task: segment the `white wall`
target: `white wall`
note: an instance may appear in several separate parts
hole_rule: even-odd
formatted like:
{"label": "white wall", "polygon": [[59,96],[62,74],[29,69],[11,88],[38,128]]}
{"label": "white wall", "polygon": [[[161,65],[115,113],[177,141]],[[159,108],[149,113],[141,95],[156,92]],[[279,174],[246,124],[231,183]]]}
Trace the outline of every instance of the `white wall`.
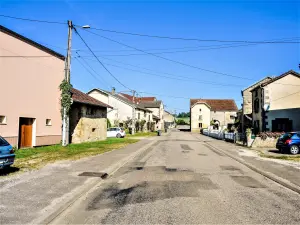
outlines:
{"label": "white wall", "polygon": [[[200,129],[199,127],[199,123],[202,123],[202,128],[207,128],[210,124],[210,109],[206,104],[202,103],[197,103],[199,104],[194,105],[191,110],[191,129]],[[199,116],[202,115],[202,120],[199,120]]]}

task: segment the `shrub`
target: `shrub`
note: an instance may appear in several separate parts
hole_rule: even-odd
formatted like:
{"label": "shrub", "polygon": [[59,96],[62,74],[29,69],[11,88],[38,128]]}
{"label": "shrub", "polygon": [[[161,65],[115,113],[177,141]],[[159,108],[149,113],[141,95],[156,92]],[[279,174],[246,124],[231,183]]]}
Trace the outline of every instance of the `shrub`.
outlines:
{"label": "shrub", "polygon": [[107,128],[110,128],[111,127],[111,123],[109,119],[107,119]]}
{"label": "shrub", "polygon": [[176,122],[177,125],[187,125],[187,124],[184,120],[180,119],[179,118]]}
{"label": "shrub", "polygon": [[262,139],[262,140],[266,140],[268,137],[271,138],[278,138],[283,134],[285,133],[283,132],[261,132],[256,135]]}

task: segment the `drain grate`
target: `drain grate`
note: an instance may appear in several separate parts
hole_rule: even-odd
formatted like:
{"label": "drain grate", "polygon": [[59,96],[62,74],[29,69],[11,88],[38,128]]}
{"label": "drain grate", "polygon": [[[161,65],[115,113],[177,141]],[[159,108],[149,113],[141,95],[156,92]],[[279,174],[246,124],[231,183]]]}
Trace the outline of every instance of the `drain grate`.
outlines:
{"label": "drain grate", "polygon": [[191,151],[183,150],[182,149],[182,153],[189,153]]}
{"label": "drain grate", "polygon": [[172,172],[176,172],[177,170],[177,168],[165,168],[165,171]]}
{"label": "drain grate", "polygon": [[107,173],[97,172],[84,172],[78,175],[79,176],[86,176],[95,177],[99,177],[103,179],[107,178],[108,176],[108,174]]}
{"label": "drain grate", "polygon": [[207,154],[199,153],[197,154],[200,156],[207,156]]}

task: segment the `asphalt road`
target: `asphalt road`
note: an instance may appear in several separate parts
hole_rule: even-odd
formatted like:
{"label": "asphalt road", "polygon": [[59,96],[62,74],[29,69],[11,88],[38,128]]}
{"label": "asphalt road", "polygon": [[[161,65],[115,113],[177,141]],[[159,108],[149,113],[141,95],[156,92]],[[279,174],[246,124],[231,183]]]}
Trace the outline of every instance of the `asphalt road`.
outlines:
{"label": "asphalt road", "polygon": [[51,223],[58,224],[197,224],[213,223],[242,224],[300,224],[300,199],[299,195],[260,175],[232,159],[217,151],[206,144],[207,138],[198,134],[196,135],[186,132],[173,131],[165,139],[161,139],[153,146],[148,149],[141,155],[117,171],[113,176],[106,179],[104,183],[93,188],[90,192],[86,194]]}

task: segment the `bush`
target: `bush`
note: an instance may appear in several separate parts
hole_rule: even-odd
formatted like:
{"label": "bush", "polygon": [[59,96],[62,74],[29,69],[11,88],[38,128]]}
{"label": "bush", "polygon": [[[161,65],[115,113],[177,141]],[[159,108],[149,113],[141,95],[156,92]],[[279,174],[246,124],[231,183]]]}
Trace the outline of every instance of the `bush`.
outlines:
{"label": "bush", "polygon": [[179,118],[176,122],[177,125],[188,125],[184,120],[180,119]]}
{"label": "bush", "polygon": [[262,139],[262,140],[266,140],[268,137],[271,138],[278,138],[283,134],[285,133],[283,132],[261,132],[256,135]]}
{"label": "bush", "polygon": [[109,119],[107,119],[107,128],[110,128],[111,127],[111,123]]}

